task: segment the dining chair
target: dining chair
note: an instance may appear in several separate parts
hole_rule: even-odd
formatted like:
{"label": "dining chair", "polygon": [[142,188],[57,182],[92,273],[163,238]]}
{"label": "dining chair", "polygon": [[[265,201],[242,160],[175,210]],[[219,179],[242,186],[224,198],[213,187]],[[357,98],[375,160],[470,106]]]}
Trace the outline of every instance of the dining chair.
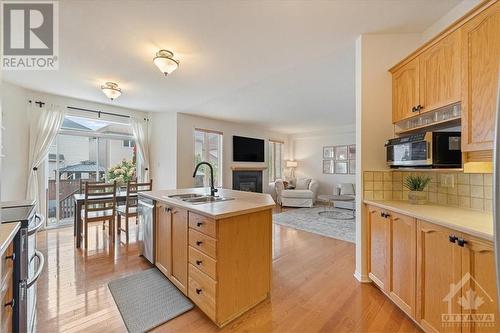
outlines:
{"label": "dining chair", "polygon": [[114,222],[116,214],[116,182],[110,183],[89,183],[91,182],[85,184],[85,196],[82,214],[82,218],[84,225],[84,245],[86,250],[88,247],[88,227],[89,223],[98,222],[103,222],[103,230],[104,228],[104,223],[108,222],[110,242],[114,240]]}
{"label": "dining chair", "polygon": [[[129,218],[134,217],[137,225],[137,192],[152,191],[152,179],[148,182],[139,183],[137,182],[128,182],[127,184],[126,197],[125,204],[117,207],[117,227],[119,236],[124,231],[126,235],[126,243],[129,239]],[[122,228],[121,221],[122,215],[125,220],[125,229]]]}

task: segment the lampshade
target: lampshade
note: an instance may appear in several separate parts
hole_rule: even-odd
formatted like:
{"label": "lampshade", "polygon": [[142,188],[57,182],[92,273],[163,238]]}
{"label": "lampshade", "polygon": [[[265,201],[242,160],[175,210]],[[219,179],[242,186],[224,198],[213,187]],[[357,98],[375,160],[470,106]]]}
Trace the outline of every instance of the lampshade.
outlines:
{"label": "lampshade", "polygon": [[104,94],[110,99],[113,100],[117,98],[121,95],[122,91],[121,90],[116,83],[112,82],[106,82],[105,84],[101,86],[101,89]]}
{"label": "lampshade", "polygon": [[287,162],[286,160],[286,167],[289,168],[293,168],[297,167],[298,164],[297,161],[288,160]]}
{"label": "lampshade", "polygon": [[179,65],[179,61],[173,59],[174,54],[170,51],[166,50],[159,50],[153,60],[155,64],[165,76],[172,73],[172,72],[176,70]]}

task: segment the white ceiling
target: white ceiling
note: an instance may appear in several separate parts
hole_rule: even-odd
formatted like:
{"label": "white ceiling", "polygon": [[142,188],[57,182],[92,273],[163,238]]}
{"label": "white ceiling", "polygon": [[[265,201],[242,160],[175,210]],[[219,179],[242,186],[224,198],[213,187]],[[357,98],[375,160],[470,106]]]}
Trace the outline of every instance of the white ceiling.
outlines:
{"label": "white ceiling", "polygon": [[[59,71],[3,72],[6,81],[39,91],[142,110],[160,112],[169,111],[182,112],[229,120],[252,123],[287,133],[305,132],[354,123],[355,114],[354,75],[355,38],[362,33],[400,33],[421,32],[461,1],[446,0],[286,1],[205,1],[60,1],[60,67]],[[168,77],[164,78],[151,61],[159,47],[174,51],[181,63],[179,69]],[[118,82],[124,92],[120,98],[112,102],[106,99],[98,87],[107,80]]]}

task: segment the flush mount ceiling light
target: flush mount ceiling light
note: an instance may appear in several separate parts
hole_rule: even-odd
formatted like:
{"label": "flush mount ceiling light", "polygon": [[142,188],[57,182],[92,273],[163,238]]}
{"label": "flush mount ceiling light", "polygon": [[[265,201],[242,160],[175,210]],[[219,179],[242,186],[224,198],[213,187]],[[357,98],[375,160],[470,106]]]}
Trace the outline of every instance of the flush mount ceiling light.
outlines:
{"label": "flush mount ceiling light", "polygon": [[160,70],[166,76],[176,70],[179,65],[179,61],[173,59],[174,54],[170,51],[164,49],[157,51],[156,55],[153,60],[154,63]]}
{"label": "flush mount ceiling light", "polygon": [[117,98],[121,95],[122,91],[121,90],[116,83],[112,82],[106,82],[105,84],[101,86],[101,89],[104,94],[110,99],[113,100]]}

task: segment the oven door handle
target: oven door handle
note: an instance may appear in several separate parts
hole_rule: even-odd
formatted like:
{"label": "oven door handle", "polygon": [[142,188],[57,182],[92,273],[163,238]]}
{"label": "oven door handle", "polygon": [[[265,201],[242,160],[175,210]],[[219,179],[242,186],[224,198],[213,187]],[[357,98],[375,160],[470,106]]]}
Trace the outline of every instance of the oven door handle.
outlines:
{"label": "oven door handle", "polygon": [[38,268],[34,276],[28,279],[26,288],[30,288],[37,280],[40,276],[43,270],[45,263],[45,259],[44,254],[37,250],[35,250],[35,256],[39,259]]}
{"label": "oven door handle", "polygon": [[45,221],[45,217],[43,215],[35,214],[35,219],[38,219],[39,221],[36,225],[36,226],[28,230],[28,236],[30,236],[34,234],[41,228]]}

